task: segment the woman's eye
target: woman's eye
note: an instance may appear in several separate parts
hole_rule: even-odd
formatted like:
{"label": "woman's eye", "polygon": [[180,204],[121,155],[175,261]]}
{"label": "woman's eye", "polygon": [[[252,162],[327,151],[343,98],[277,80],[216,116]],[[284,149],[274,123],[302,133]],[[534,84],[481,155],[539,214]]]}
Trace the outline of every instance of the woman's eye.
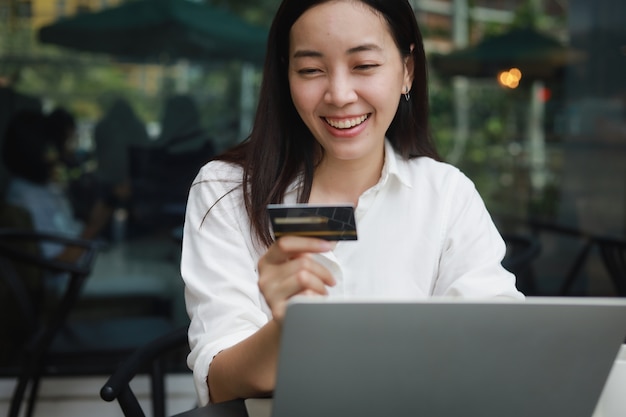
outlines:
{"label": "woman's eye", "polygon": [[355,68],[358,70],[369,70],[375,68],[379,66],[378,64],[360,64],[362,65],[357,65]]}
{"label": "woman's eye", "polygon": [[298,69],[298,73],[304,75],[310,75],[318,73],[321,70],[319,70],[315,68],[304,68],[299,70]]}

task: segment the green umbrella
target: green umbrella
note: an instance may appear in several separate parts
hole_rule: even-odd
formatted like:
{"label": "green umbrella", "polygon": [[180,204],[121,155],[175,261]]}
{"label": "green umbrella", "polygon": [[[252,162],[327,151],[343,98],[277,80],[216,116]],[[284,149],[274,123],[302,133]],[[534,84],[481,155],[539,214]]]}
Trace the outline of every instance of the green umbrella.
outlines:
{"label": "green umbrella", "polygon": [[486,38],[474,46],[454,51],[446,55],[440,54],[433,54],[430,59],[433,67],[438,73],[449,76],[456,75],[472,77],[487,77],[494,76],[500,72],[514,67],[520,69],[525,78],[546,79],[557,76],[565,66],[582,58],[581,54],[566,46],[556,39],[533,29],[525,28],[516,28],[505,33]]}
{"label": "green umbrella", "polygon": [[92,13],[85,13],[62,19],[39,30],[39,40],[44,43],[54,44],[82,51],[110,54],[122,58],[137,60],[155,60],[161,62],[183,58],[198,61],[208,61],[228,59],[239,59],[252,62],[261,62],[264,56],[267,30],[250,24],[229,12],[202,3],[185,0],[140,0],[123,3],[119,6]]}

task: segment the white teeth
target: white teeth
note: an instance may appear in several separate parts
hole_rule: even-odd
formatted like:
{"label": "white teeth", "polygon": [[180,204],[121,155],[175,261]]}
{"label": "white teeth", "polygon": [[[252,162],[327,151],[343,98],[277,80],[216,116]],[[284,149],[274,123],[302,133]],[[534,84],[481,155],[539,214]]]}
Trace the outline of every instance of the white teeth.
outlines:
{"label": "white teeth", "polygon": [[335,128],[342,129],[348,129],[360,124],[365,121],[369,117],[366,115],[362,115],[362,116],[346,120],[342,120],[338,121],[326,118],[326,122],[330,125]]}

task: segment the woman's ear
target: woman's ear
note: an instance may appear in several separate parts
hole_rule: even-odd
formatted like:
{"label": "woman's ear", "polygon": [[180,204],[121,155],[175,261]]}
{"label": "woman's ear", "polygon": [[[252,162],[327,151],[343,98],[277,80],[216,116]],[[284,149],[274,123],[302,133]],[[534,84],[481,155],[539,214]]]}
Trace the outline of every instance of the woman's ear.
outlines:
{"label": "woman's ear", "polygon": [[410,52],[404,59],[405,72],[404,77],[404,85],[411,89],[412,84],[414,75],[414,66],[415,64],[413,54],[414,44],[410,44]]}

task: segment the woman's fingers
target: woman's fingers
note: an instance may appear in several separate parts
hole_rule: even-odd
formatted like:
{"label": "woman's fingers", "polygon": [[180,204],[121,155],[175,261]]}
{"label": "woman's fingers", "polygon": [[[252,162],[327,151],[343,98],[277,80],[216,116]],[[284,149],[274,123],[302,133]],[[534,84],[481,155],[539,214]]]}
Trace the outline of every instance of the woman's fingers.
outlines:
{"label": "woman's fingers", "polygon": [[320,239],[294,236],[286,236],[277,240],[267,251],[262,260],[272,263],[279,263],[284,262],[299,254],[306,253],[320,253],[332,250],[334,246],[333,242]]}
{"label": "woman's fingers", "polygon": [[327,294],[326,286],[331,286],[335,284],[332,274],[323,266],[314,260],[311,255],[301,255],[282,264],[281,264],[279,274],[283,276],[281,282],[284,295],[291,296],[308,289],[312,290],[320,294]]}
{"label": "woman's fingers", "polygon": [[271,306],[270,300],[282,299],[286,299],[307,289],[319,294],[327,294],[326,286],[331,286],[336,283],[331,273],[323,266],[314,260],[311,256],[305,254],[279,264],[259,263],[259,287]]}
{"label": "woman's fingers", "polygon": [[318,239],[295,237],[283,237],[271,246],[259,262],[259,286],[276,320],[282,321],[288,299],[297,294],[327,294],[327,287],[336,284],[332,274],[322,265],[313,259],[312,253],[317,253],[327,251],[333,248],[333,243]]}

